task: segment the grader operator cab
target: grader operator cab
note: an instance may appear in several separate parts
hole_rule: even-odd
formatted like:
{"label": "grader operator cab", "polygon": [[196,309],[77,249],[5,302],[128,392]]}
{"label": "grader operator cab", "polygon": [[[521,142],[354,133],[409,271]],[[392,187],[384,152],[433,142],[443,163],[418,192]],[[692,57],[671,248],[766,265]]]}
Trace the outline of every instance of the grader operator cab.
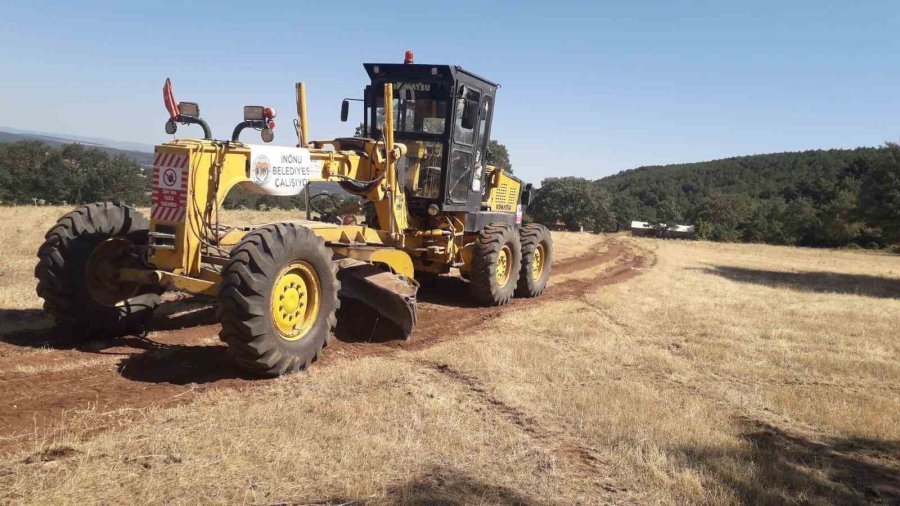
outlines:
{"label": "grader operator cab", "polygon": [[[339,318],[356,320],[351,327],[361,332],[384,324],[397,337],[408,338],[415,326],[417,278],[457,270],[469,283],[472,298],[484,305],[505,305],[512,296],[535,297],[544,290],[551,270],[552,240],[549,231],[538,224],[521,225],[523,208],[530,199],[530,185],[485,162],[497,85],[457,66],[413,64],[410,52],[404,64],[364,64],[372,82],[363,90],[363,137],[309,140],[304,84],[296,84],[298,146],[285,147],[243,143],[240,138],[245,128],[260,130],[264,143],[273,140],[275,110],[249,105],[229,140],[214,140],[195,103],[176,102],[168,80],[163,91],[169,118],[165,131],[175,133],[178,124],[199,124],[203,139],[178,139],[159,145],[155,152],[150,220],[132,207],[110,202],[85,205],[62,217],[46,236],[35,272],[45,309],[61,323],[81,329],[83,335],[120,332],[145,323],[167,289],[217,297],[222,339],[239,366],[260,375],[277,375],[302,370],[319,357]],[[220,221],[220,206],[234,187],[266,195],[297,196],[315,181],[332,181],[367,202],[367,223],[339,220],[297,220],[252,226],[230,226]],[[349,100],[341,108],[342,120],[348,119]]]}
{"label": "grader operator cab", "polygon": [[[459,67],[444,65],[419,65],[407,64],[364,64],[372,83],[364,91],[363,129],[370,138],[378,138],[384,115],[384,85],[391,83],[395,89],[393,101],[395,140],[407,146],[407,153],[397,166],[411,212],[423,218],[429,213],[435,215],[445,212],[466,212],[466,228],[472,232],[494,219],[512,224],[515,218],[521,219],[521,209],[517,209],[518,191],[512,191],[505,201],[486,203],[500,208],[482,210],[488,174],[485,160],[495,97],[499,86]],[[511,178],[507,183],[522,183]]]}

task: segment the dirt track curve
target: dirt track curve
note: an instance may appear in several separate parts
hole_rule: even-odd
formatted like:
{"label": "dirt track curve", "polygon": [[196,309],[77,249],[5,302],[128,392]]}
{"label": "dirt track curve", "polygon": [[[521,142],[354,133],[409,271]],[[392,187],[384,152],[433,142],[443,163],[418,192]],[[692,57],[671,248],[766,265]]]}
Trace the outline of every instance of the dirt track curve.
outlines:
{"label": "dirt track curve", "polygon": [[[166,304],[154,318],[146,335],[122,337],[105,341],[73,342],[67,329],[15,330],[0,338],[0,452],[15,451],[28,441],[51,432],[66,415],[74,411],[91,409],[100,414],[115,412],[120,415],[123,409],[168,405],[189,400],[195,394],[211,388],[254,388],[269,381],[247,377],[234,367],[217,337],[219,329],[211,306],[188,297]],[[593,252],[554,263],[550,286],[539,299],[514,299],[507,305],[495,308],[476,307],[469,299],[467,285],[458,278],[445,278],[435,281],[440,287],[423,286],[419,293],[418,323],[410,341],[384,340],[371,334],[352,340],[338,331],[316,367],[323,367],[350,358],[389,354],[397,350],[417,350],[475,331],[487,322],[516,309],[550,300],[572,300],[600,287],[630,279],[655,262],[653,255],[629,241],[613,239],[604,242],[608,249],[601,253]],[[25,328],[48,318],[37,310],[24,310],[17,318]],[[552,279],[581,272],[585,274],[554,283]],[[463,326],[448,326],[447,322],[468,322]]]}

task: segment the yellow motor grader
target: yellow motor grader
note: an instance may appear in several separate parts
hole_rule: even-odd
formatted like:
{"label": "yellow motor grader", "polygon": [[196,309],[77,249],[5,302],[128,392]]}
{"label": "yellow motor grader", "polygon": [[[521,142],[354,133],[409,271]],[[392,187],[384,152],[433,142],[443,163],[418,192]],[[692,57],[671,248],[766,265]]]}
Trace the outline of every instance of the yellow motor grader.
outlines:
{"label": "yellow motor grader", "polygon": [[[474,299],[483,305],[503,305],[514,296],[535,297],[543,291],[550,273],[553,241],[547,229],[537,224],[521,225],[523,207],[529,203],[532,187],[485,161],[497,85],[457,66],[414,64],[410,56],[404,64],[364,64],[370,79],[363,97],[363,137],[309,140],[304,85],[297,82],[297,147],[242,143],[239,136],[247,129],[259,130],[265,143],[273,140],[274,110],[249,105],[229,140],[214,140],[195,103],[176,103],[168,80],[163,93],[170,116],[165,131],[174,134],[179,125],[200,125],[204,138],[175,140],[156,146],[152,180],[152,206],[149,220],[133,208],[111,202],[84,205],[62,217],[47,233],[35,272],[46,312],[85,335],[126,331],[145,322],[167,289],[217,297],[222,339],[239,366],[259,375],[277,375],[305,369],[319,356],[337,322],[337,311],[343,302],[341,318],[356,318],[356,330],[384,324],[399,338],[408,338],[416,322],[417,277],[446,273],[455,267],[468,282]],[[253,226],[231,226],[220,222],[220,209],[227,194],[235,188],[266,195],[297,196],[318,180],[336,182],[347,192],[363,197],[371,212],[363,225],[301,219]],[[349,98],[341,106],[341,120],[347,121]]]}

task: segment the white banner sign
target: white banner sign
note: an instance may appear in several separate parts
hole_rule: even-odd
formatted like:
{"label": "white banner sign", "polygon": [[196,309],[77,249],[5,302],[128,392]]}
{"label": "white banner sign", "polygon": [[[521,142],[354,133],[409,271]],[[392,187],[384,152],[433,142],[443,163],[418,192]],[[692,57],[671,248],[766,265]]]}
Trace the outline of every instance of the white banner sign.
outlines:
{"label": "white banner sign", "polygon": [[277,146],[250,145],[251,150],[249,179],[252,185],[243,184],[244,188],[257,193],[282,196],[290,196],[299,194],[311,180],[322,180],[322,163],[311,160],[309,149]]}

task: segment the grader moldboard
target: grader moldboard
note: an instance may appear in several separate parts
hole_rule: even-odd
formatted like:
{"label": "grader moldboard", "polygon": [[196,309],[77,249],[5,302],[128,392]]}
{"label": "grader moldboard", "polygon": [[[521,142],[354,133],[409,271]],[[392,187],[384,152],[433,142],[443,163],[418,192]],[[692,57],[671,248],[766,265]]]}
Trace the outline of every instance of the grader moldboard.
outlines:
{"label": "grader moldboard", "polygon": [[[240,142],[240,133],[247,128],[259,130],[265,143],[273,140],[274,110],[249,105],[229,141],[214,140],[195,103],[176,102],[168,79],[163,94],[170,117],[165,130],[173,134],[181,123],[202,126],[203,139],[179,139],[156,146],[150,220],[126,205],[109,202],[81,206],[63,217],[47,233],[35,272],[44,307],[61,324],[77,328],[82,336],[128,331],[146,322],[166,289],[217,297],[222,339],[239,366],[255,374],[272,376],[302,370],[319,357],[337,322],[337,312],[342,302],[341,318],[367,318],[357,330],[384,325],[399,338],[408,338],[416,322],[417,278],[445,273],[455,267],[469,283],[472,298],[483,305],[503,305],[513,296],[536,297],[544,290],[550,273],[552,241],[549,231],[538,224],[521,225],[522,209],[529,201],[532,187],[485,161],[497,85],[457,66],[414,64],[409,52],[404,64],[364,64],[371,81],[363,90],[364,137],[309,141],[304,84],[296,83],[298,147],[275,147]],[[285,196],[300,195],[311,182],[334,181],[349,193],[363,197],[369,210],[366,224],[342,224],[304,219],[253,226],[229,226],[219,222],[219,210],[228,192],[237,187],[255,193]],[[347,121],[349,98],[341,106],[341,120]]]}

